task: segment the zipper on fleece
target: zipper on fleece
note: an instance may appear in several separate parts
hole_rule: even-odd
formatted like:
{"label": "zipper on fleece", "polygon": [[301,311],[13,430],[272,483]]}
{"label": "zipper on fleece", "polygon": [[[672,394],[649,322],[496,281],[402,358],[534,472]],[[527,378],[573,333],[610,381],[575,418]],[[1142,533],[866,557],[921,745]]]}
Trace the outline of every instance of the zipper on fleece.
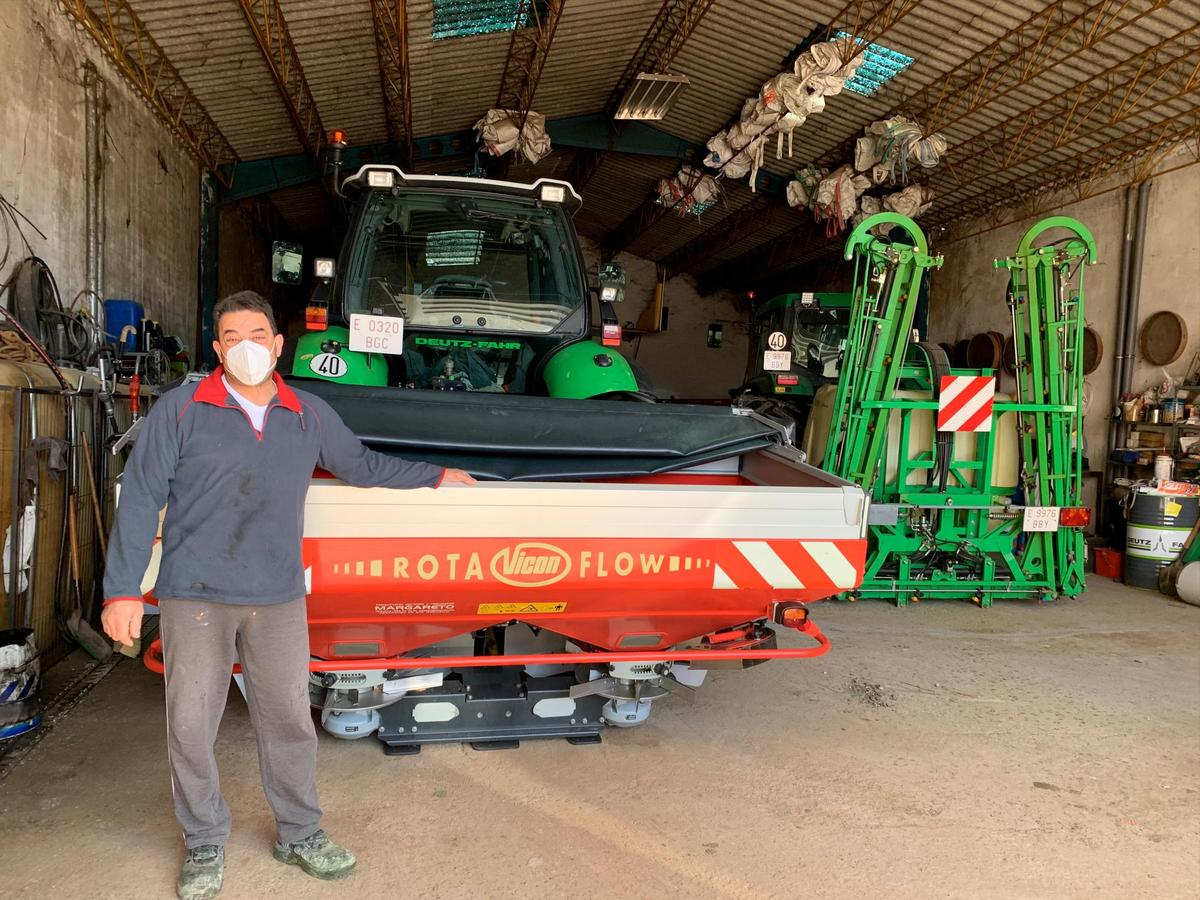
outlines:
{"label": "zipper on fleece", "polygon": [[[254,432],[259,443],[263,443],[263,432],[255,428],[253,422],[245,409],[234,400],[234,406],[243,416],[250,425],[253,432]],[[274,405],[269,405],[264,414],[263,421],[264,430],[267,417],[270,413]]]}
{"label": "zipper on fleece", "polygon": [[[236,408],[243,416],[254,432],[259,443],[263,443],[263,431],[254,428],[253,422],[245,409],[234,400],[234,407],[229,407],[227,399],[226,408]],[[282,404],[273,402],[267,406],[263,419],[263,426],[264,430],[267,419],[274,408],[282,408]],[[302,430],[305,430],[304,417],[302,412],[298,414]]]}

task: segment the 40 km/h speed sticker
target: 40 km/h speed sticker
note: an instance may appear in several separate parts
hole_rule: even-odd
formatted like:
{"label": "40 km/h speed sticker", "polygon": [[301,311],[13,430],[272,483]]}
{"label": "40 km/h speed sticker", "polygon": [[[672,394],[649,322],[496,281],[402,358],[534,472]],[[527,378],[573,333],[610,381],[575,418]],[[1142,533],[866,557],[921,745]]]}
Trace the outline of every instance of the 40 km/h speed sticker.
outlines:
{"label": "40 km/h speed sticker", "polygon": [[769,348],[774,351],[779,351],[784,349],[787,343],[787,337],[782,331],[775,331],[768,336],[767,343]]}
{"label": "40 km/h speed sticker", "polygon": [[310,363],[310,369],[316,374],[331,378],[342,378],[347,372],[347,365],[340,355],[331,353],[322,353],[313,357]]}

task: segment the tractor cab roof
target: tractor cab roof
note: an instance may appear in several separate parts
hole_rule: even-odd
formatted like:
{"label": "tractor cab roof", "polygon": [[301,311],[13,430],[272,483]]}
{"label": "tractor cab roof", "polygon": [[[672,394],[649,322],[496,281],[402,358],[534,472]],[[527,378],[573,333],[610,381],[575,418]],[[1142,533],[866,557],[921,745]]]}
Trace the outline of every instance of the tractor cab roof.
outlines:
{"label": "tractor cab roof", "polygon": [[364,166],[343,181],[343,190],[385,189],[397,187],[421,188],[425,187],[462,190],[477,194],[486,194],[534,199],[549,204],[561,205],[573,216],[582,205],[582,199],[569,181],[541,178],[531,184],[458,176],[429,175],[406,173],[394,165],[370,164]]}

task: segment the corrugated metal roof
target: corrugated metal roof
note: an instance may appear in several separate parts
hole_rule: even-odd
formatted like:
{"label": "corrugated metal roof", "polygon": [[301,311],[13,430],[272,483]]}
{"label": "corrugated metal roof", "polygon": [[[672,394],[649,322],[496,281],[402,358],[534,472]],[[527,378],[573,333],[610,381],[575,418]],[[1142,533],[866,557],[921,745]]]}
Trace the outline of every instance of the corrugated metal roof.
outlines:
{"label": "corrugated metal roof", "polygon": [[326,129],[344,129],[352,143],[359,145],[377,143],[387,140],[386,118],[378,64],[370,0],[282,0],[290,33]]}
{"label": "corrugated metal roof", "polygon": [[615,154],[605,159],[585,190],[583,207],[576,216],[577,229],[584,235],[599,240],[621,224],[646,198],[650,189],[662,177],[673,175],[678,169],[678,161],[656,157]]}
{"label": "corrugated metal roof", "polygon": [[[302,148],[272,75],[247,24],[237,0],[128,0],[130,5],[237,152],[244,159],[301,152]],[[102,10],[104,0],[88,0],[93,9]]]}
{"label": "corrugated metal roof", "polygon": [[602,3],[571,0],[566,5],[534,99],[534,108],[555,118],[596,113],[603,109],[630,59],[659,10],[661,3],[644,0],[611,0]]}
{"label": "corrugated metal roof", "polygon": [[752,201],[755,196],[746,184],[738,182],[724,182],[720,201],[698,216],[690,213],[681,216],[675,211],[668,212],[655,226],[649,229],[626,248],[627,252],[650,259],[660,260],[716,225],[728,216]]}
{"label": "corrugated metal roof", "polygon": [[505,32],[433,40],[433,5],[428,2],[408,3],[410,69],[413,129],[416,135],[438,134],[470,128],[495,102],[511,39],[511,33]]}
{"label": "corrugated metal roof", "polygon": [[[1064,147],[1046,150],[1043,142],[971,183],[953,186],[954,147],[994,130],[1042,101],[1087,80],[1200,21],[1200,0],[1130,0],[1116,4],[1076,0],[1048,6],[1046,0],[928,0],[917,4],[876,41],[915,58],[913,65],[871,98],[844,91],[794,133],[792,157],[778,160],[770,146],[764,167],[780,174],[812,161],[840,164],[865,125],[903,107],[926,108],[948,76],[1019,24],[1052,8],[1062,17],[1102,9],[1104,16],[1095,33],[1112,32],[1081,53],[1072,40],[1056,44],[1038,76],[1004,87],[967,111],[956,110],[942,129],[950,144],[946,165],[919,176],[942,194],[935,202],[948,211],[974,196],[1025,179],[1033,186],[1046,171],[1060,171],[1081,153],[1197,108],[1195,91],[1180,99],[1167,99],[1180,88],[1166,79],[1150,86],[1117,126],[1091,128]],[[243,160],[298,153],[302,148],[276,86],[245,21],[238,0],[128,0]],[[692,80],[659,128],[700,144],[737,117],[744,101],[782,68],[783,59],[835,9],[819,0],[717,0],[669,67]],[[344,128],[357,145],[385,140],[387,131],[369,0],[278,0],[326,128]],[[661,5],[657,0],[569,0],[565,7],[535,96],[534,108],[551,119],[600,112]],[[417,137],[466,130],[494,103],[512,36],[508,31],[435,40],[433,0],[407,0],[413,132]],[[643,203],[659,178],[677,171],[677,160],[611,153],[587,187],[578,221],[582,233],[601,239]],[[634,240],[628,250],[655,260],[663,258],[754,199],[743,182],[726,184],[724,201],[698,218],[668,216]],[[712,255],[708,269],[809,220],[809,213],[784,209],[767,225]],[[564,177],[574,152],[560,147],[538,166],[515,162],[510,178]],[[302,232],[299,204],[320,194],[294,189],[273,199],[290,223]],[[419,171],[466,172],[474,163],[468,155],[420,161]],[[303,220],[308,227],[321,223],[319,215]],[[99,11],[105,0],[88,0]],[[984,58],[1002,60],[1008,51]]]}

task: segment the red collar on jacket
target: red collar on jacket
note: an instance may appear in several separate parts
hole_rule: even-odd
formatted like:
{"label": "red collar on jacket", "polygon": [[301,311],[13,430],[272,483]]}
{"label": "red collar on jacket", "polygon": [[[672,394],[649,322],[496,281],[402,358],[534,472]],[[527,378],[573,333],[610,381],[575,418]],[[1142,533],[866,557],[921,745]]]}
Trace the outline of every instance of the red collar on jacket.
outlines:
{"label": "red collar on jacket", "polygon": [[[225,407],[228,392],[222,380],[224,373],[223,366],[218,365],[216,369],[200,383],[194,394],[194,401]],[[302,414],[302,406],[297,395],[274,370],[271,375],[277,390],[277,399],[280,405],[298,414]]]}

